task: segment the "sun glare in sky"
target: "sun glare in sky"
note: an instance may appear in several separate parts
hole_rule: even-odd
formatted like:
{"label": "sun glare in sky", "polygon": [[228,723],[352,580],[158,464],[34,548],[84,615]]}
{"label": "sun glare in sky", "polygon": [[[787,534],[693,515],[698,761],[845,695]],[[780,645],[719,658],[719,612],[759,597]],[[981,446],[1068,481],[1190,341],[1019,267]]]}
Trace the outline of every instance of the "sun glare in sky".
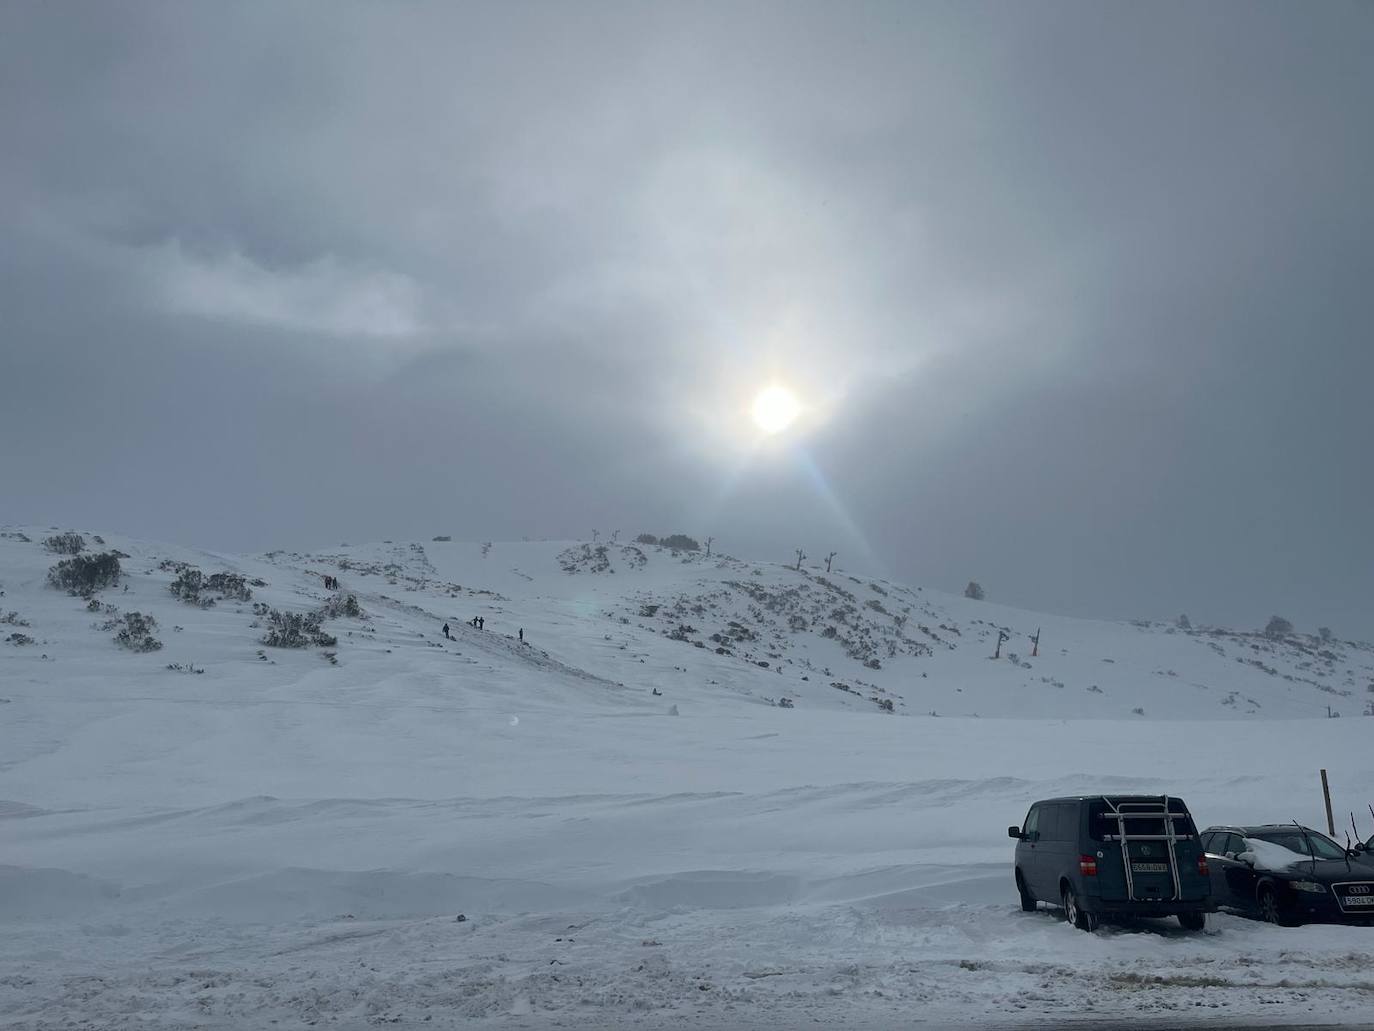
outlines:
{"label": "sun glare in sky", "polygon": [[757,395],[751,407],[751,415],[756,425],[766,434],[775,435],[787,429],[795,420],[800,413],[801,407],[795,395],[785,387],[775,384],[767,387]]}

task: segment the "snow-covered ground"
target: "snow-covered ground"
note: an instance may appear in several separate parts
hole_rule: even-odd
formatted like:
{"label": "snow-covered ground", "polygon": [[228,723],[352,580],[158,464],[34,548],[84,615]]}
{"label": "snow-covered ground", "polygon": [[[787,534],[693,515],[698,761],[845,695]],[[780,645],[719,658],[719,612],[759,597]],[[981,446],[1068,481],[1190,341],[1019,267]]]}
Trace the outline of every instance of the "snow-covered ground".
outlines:
{"label": "snow-covered ground", "polygon": [[[1374,680],[1374,650],[1363,644],[1049,617],[860,577],[616,544],[407,542],[245,558],[87,533],[86,551],[120,550],[123,577],[89,603],[46,585],[48,529],[7,528],[0,538],[0,702],[0,1026],[129,1028],[406,1025],[676,1027],[1040,1023],[1051,1017],[1369,1021],[1374,1013],[1374,928],[1277,928],[1222,915],[1200,936],[1155,922],[1085,934],[1016,906],[1006,831],[1036,798],[1081,791],[1134,790],[1182,794],[1201,822],[1323,821],[1316,771],[1327,768],[1343,813],[1374,799],[1373,721],[1359,718]],[[337,575],[364,615],[325,620],[338,645],[294,650],[263,647],[262,606],[305,612],[327,601],[321,574]],[[179,562],[258,580],[250,599],[200,608],[171,596]],[[154,615],[161,650],[134,654],[112,640],[129,611]],[[999,628],[1011,636],[992,660]]]}

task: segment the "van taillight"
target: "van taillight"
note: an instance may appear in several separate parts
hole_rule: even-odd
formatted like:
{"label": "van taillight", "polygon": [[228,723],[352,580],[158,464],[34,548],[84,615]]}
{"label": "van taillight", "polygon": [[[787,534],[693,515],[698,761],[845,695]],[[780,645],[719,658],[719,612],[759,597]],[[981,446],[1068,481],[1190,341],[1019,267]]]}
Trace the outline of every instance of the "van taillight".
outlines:
{"label": "van taillight", "polygon": [[1096,858],[1089,855],[1080,855],[1080,873],[1084,876],[1096,876],[1098,872]]}
{"label": "van taillight", "polygon": [[1205,854],[1200,853],[1198,857],[1198,873],[1202,876],[1209,876],[1209,867]]}

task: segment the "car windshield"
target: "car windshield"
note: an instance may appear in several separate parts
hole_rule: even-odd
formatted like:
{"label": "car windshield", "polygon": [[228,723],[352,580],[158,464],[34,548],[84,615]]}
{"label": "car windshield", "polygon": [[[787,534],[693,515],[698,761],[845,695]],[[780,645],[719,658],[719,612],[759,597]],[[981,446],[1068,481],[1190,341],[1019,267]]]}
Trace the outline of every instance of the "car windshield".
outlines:
{"label": "car windshield", "polygon": [[1249,835],[1250,838],[1272,843],[1303,856],[1313,855],[1320,859],[1343,859],[1346,855],[1344,848],[1325,836],[1315,831],[1309,831],[1305,834],[1294,827],[1292,830],[1279,830]]}

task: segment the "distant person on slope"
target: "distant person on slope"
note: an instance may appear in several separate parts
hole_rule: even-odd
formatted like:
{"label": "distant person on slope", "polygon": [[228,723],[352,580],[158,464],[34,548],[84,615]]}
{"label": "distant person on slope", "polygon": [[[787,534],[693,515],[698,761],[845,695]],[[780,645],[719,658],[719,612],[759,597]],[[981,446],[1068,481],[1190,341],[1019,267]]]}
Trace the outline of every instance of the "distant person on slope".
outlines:
{"label": "distant person on slope", "polygon": [[523,643],[524,638],[523,637],[523,628],[520,628],[518,632],[518,638],[520,643]]}
{"label": "distant person on slope", "polygon": [[450,628],[448,623],[444,623],[442,630],[443,635],[446,639],[450,639]]}

